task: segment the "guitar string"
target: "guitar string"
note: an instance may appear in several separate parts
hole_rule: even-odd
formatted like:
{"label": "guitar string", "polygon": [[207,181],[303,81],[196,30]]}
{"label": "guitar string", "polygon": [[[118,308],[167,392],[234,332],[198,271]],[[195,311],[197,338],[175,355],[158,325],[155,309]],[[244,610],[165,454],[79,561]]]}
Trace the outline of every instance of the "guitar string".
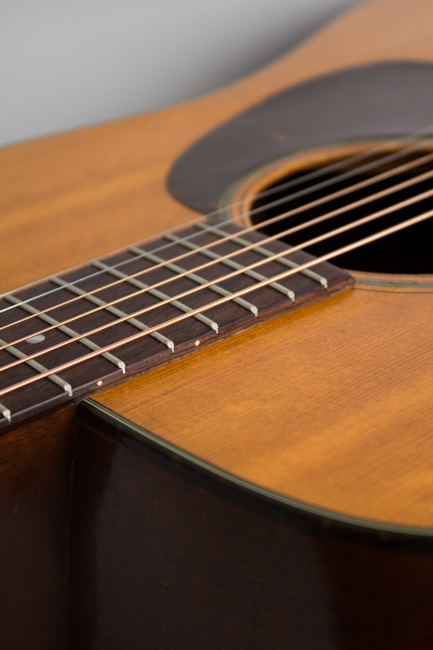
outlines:
{"label": "guitar string", "polygon": [[[275,188],[270,188],[256,195],[256,199],[272,193],[279,192],[291,185],[300,184],[312,177],[327,174],[330,170],[346,166],[347,164],[373,155],[375,151],[381,151],[409,139],[409,141],[413,140],[415,134],[429,131],[433,126],[431,125],[415,132],[411,135],[383,143],[358,154],[348,157],[309,173],[300,178],[291,180]],[[348,172],[291,195],[290,200],[294,199],[320,188],[340,182],[345,178],[355,175],[360,172],[406,155],[413,150],[419,150],[431,143],[430,138],[412,145]],[[247,199],[242,200],[214,211],[185,223],[167,230],[163,234],[172,233],[204,221],[219,214],[224,210],[228,210],[244,203]],[[126,251],[132,246],[141,246],[150,241],[154,241],[157,234],[139,242],[113,251],[104,256],[62,271],[62,275],[84,267],[95,261],[106,259],[110,256]],[[278,200],[225,220],[227,222],[235,222],[249,215],[261,212],[287,200],[287,197]],[[63,287],[56,287],[48,291],[29,298],[21,303],[28,303],[58,291]],[[37,285],[50,280],[50,275],[43,279],[15,289],[10,293],[14,294],[26,288]],[[71,286],[79,283],[91,277],[93,278],[104,273],[104,271],[100,271],[79,279],[64,286]],[[20,305],[14,304],[0,310],[0,313],[14,309]],[[173,243],[168,243],[153,251],[158,252],[174,245]],[[118,268],[130,262],[129,259],[116,264],[113,268]],[[192,239],[202,233],[193,233],[184,239]]]}
{"label": "guitar string", "polygon": [[[372,167],[379,166],[385,162],[404,156],[410,151],[422,148],[418,143],[396,152],[371,163],[367,164],[341,175],[300,191],[290,196],[291,200],[322,187],[328,186],[337,183],[346,178]],[[277,187],[268,189],[254,197],[259,198],[264,195],[281,191],[285,187],[291,184],[298,184],[317,174],[324,175],[332,168],[344,166],[350,160],[371,156],[373,151],[380,148],[378,147],[369,150],[363,154],[358,154],[312,172],[299,179],[295,179]],[[194,219],[179,226],[166,230],[164,234],[172,233],[204,221],[224,210],[228,210],[247,201],[243,199],[238,202],[217,210],[213,212]],[[233,222],[240,220],[249,215],[259,213],[287,200],[284,196],[282,199],[266,204],[248,212],[240,214],[224,221]],[[28,303],[45,296],[59,291],[63,287],[56,287],[46,292],[31,297],[22,302]],[[126,251],[129,247],[124,247],[105,255],[101,258],[95,258],[87,262],[88,266],[95,261],[106,259],[112,255]],[[10,293],[14,294],[24,289],[50,280],[50,276],[14,290]],[[141,246],[150,241],[155,241],[155,235],[137,243],[128,246]],[[100,271],[91,275],[76,280],[75,285],[91,277],[101,275],[105,271]],[[62,271],[62,275],[77,269],[85,267],[85,263]],[[14,309],[20,305],[14,304],[0,310],[0,313]],[[158,252],[172,246],[174,243],[168,243],[153,251]],[[113,268],[118,268],[130,262],[130,259],[117,263]],[[193,233],[184,239],[193,239],[202,233]],[[426,140],[422,142],[424,146],[431,141]],[[64,286],[72,286],[75,282],[71,282]],[[391,145],[386,142],[386,148]],[[403,141],[402,137],[399,142]]]}
{"label": "guitar string", "polygon": [[[153,271],[164,266],[168,262],[172,263],[179,260],[230,240],[234,237],[241,235],[246,232],[256,230],[270,223],[274,223],[288,217],[329,201],[346,194],[349,194],[363,187],[379,182],[384,179],[397,175],[411,168],[419,166],[433,159],[433,153],[432,153],[368,179],[332,194],[326,196],[295,209],[281,214],[276,217],[265,221],[257,225],[236,233],[227,234],[227,237],[212,242],[204,246],[196,248],[192,253],[188,252],[149,268],[130,275],[125,279],[118,280],[60,303],[40,311],[35,316],[35,314],[22,318],[14,323],[1,327],[0,330],[8,328],[15,324],[24,322],[30,319],[37,318],[42,314],[46,313],[52,310],[94,294],[118,284],[122,284],[126,283],[131,279],[139,275],[141,276],[147,272]],[[424,175],[420,175],[409,180],[402,184],[397,185],[363,199],[363,203],[372,201],[384,195],[396,192],[401,188],[419,182]],[[353,204],[349,204],[340,209],[340,211],[348,211],[353,207],[360,204],[358,201]],[[313,220],[305,223],[300,226],[300,230],[318,222]],[[320,218],[321,221],[336,215],[334,211]],[[147,255],[145,251],[142,255],[138,255],[134,258],[128,261],[132,262]],[[58,325],[35,332],[34,334],[40,334],[56,327]],[[29,336],[11,342],[9,345],[13,345],[29,338]],[[59,288],[67,288],[75,283],[68,283]],[[199,267],[196,269],[190,269],[187,273],[191,273],[203,267]],[[145,289],[148,291],[156,287],[152,285]],[[151,250],[152,255],[161,248],[159,248]],[[208,264],[217,264],[220,259]],[[207,229],[203,229],[199,234],[205,233]],[[87,276],[93,278],[98,274],[94,273],[93,276]],[[184,237],[182,241],[186,241],[189,238]],[[8,346],[2,345],[0,350]],[[13,306],[21,306],[19,303]],[[25,304],[23,300],[20,304]],[[110,268],[116,268],[116,265]],[[62,325],[69,321],[65,321]]]}
{"label": "guitar string", "polygon": [[272,282],[280,280],[318,264],[382,238],[426,220],[433,216],[433,209],[424,213],[345,246],[303,264],[296,268],[281,273],[254,286],[240,290],[230,296],[219,299],[208,304],[154,326],[145,331],[139,332],[124,339],[106,346],[95,352],[90,353],[60,365],[43,373],[19,382],[0,391],[1,396],[45,378],[53,374],[58,374],[71,367],[105,353],[157,331],[192,317],[197,314],[220,305],[231,300],[235,297],[239,297],[257,289],[266,286]]}
{"label": "guitar string", "polygon": [[[375,200],[383,196],[394,193],[400,189],[418,183],[425,176],[430,177],[433,172],[427,172],[427,174],[421,175],[365,198],[357,202],[350,204],[309,221],[299,225],[295,230],[291,229],[290,233],[296,232],[312,225],[319,223],[339,214],[348,211],[353,208]],[[127,282],[138,275],[142,276],[145,271],[142,270],[129,276],[125,279],[118,280],[88,292],[79,295],[72,299],[38,312],[6,326],[0,329],[4,329],[32,318],[37,318],[42,314],[90,295],[94,296],[98,292],[111,287],[115,284],[123,284]],[[41,334],[73,321],[85,314],[70,318],[70,319],[35,332],[31,335]],[[219,259],[187,271],[175,277],[178,278],[211,265],[221,262],[223,258],[219,257]],[[219,244],[241,233],[234,234],[228,234],[228,238],[222,238],[212,242],[206,246],[206,248],[210,248]],[[93,310],[86,312],[88,314],[104,309],[124,299],[120,298],[111,303],[107,303]],[[421,164],[420,159],[407,164],[398,168],[399,172]],[[152,271],[173,262],[179,258],[172,258],[150,268],[148,271]],[[0,346],[0,350],[28,339],[30,335],[21,338]],[[388,177],[396,170],[394,169],[375,177],[376,182]],[[161,284],[153,285],[129,295],[132,297],[140,293],[144,293],[155,288]],[[352,187],[352,188],[371,184],[372,179],[367,179],[361,183]],[[279,216],[280,219],[294,212],[290,211]],[[202,251],[205,247],[194,249],[193,254]],[[241,254],[239,252],[245,252],[248,248],[244,248],[231,255]],[[348,193],[350,188],[346,188],[337,194]],[[429,159],[433,158],[433,153],[425,157]],[[295,210],[295,213],[302,211],[303,205],[301,209]],[[261,243],[265,244],[270,239],[266,239]],[[174,278],[171,278],[163,282],[170,282]],[[230,260],[230,254],[225,258]],[[284,236],[280,233],[276,237]],[[313,202],[310,206],[318,202]],[[318,204],[322,203],[321,199]],[[251,249],[253,245],[249,247]]]}
{"label": "guitar string", "polygon": [[[433,128],[432,124],[400,138],[381,143],[363,152],[347,157],[308,173],[301,178],[292,179],[277,187],[269,188],[257,194],[255,198],[262,198],[287,188],[301,183],[314,177],[323,175],[330,171],[339,168],[348,162],[353,162],[368,157],[375,152],[394,145],[399,144],[407,139],[412,140],[417,134],[428,133]],[[220,208],[184,223],[181,227],[186,228],[198,222],[204,221],[213,216],[218,216],[221,211],[237,207],[245,203],[246,199],[242,199],[223,208]],[[84,267],[97,259],[102,259],[125,251],[129,247],[122,247],[112,251],[100,258],[95,258],[61,271],[60,273],[65,274]],[[50,278],[50,275],[46,277],[14,289],[12,293],[15,293],[39,284]],[[154,235],[147,238],[129,245],[131,246],[140,246],[154,239]],[[178,230],[180,226],[176,226],[164,232],[168,233]],[[242,214],[235,217],[230,218],[230,222],[246,215]]]}
{"label": "guitar string", "polygon": [[[343,233],[395,211],[416,203],[433,196],[433,189],[411,198],[345,225],[332,231],[323,234],[293,247],[287,251],[277,253],[272,256],[249,265],[219,278],[218,281],[221,282],[279,258]],[[64,346],[119,324],[120,323],[158,308],[173,301],[195,293],[215,284],[215,280],[212,280],[207,283],[168,298],[158,303],[124,316],[116,320],[67,340],[29,355],[25,360],[21,359],[4,366],[0,370],[2,372],[8,370],[13,367]],[[278,278],[288,276],[283,273],[267,280],[263,281],[266,284],[277,281]],[[252,292],[264,284],[259,283],[247,288],[244,293]],[[155,329],[150,328],[147,332],[159,330],[167,325],[164,323],[155,327]],[[433,210],[420,215],[424,219],[428,218],[433,214]],[[272,236],[272,240],[286,235],[288,231]],[[318,264],[323,257],[313,259],[311,266]],[[199,309],[196,313],[210,309],[209,305],[205,305]],[[231,300],[238,295],[238,292],[229,295],[228,300]],[[298,272],[302,271],[303,265],[291,270]],[[180,275],[170,279],[170,281],[177,279]],[[407,223],[416,223],[418,222],[409,220]],[[118,343],[121,346],[125,340]],[[256,242],[252,247],[258,246]],[[336,255],[331,253],[331,258]],[[166,281],[159,283],[163,285]],[[222,257],[217,261],[222,261]],[[105,308],[108,304],[100,308]],[[130,297],[131,296],[121,298],[123,299]],[[77,320],[76,316],[73,320]],[[3,394],[0,390],[0,395]],[[324,257],[328,259],[326,255]]]}
{"label": "guitar string", "polygon": [[[337,215],[386,195],[394,193],[400,189],[418,183],[421,179],[432,177],[433,171],[431,171],[410,179],[404,182],[348,205],[342,207],[338,209],[299,225],[294,229],[289,229],[289,234],[293,233],[331,218]],[[16,322],[6,326],[2,329],[7,328],[32,318],[37,318],[42,314],[69,303],[86,297],[111,287],[115,284],[122,284],[138,275],[142,276],[147,270],[140,270],[139,272],[132,274],[125,279],[122,279],[86,293],[81,294],[73,299],[46,309]],[[40,334],[66,324],[83,316],[105,309],[124,299],[123,297],[116,300],[77,316],[33,333],[32,335]],[[258,244],[251,244],[250,246],[212,261],[184,272],[176,276],[176,279],[198,270],[217,264],[225,259],[229,259],[233,256],[254,248]],[[193,254],[221,243],[241,233],[236,233],[235,235],[231,234],[226,238],[222,238],[212,242],[204,247],[198,248],[193,251]],[[138,294],[147,292],[163,284],[171,282],[174,278],[170,278],[162,282],[147,287],[128,296],[132,297]],[[147,269],[148,271],[152,271],[175,261],[179,258],[175,257]],[[0,350],[4,348],[26,340],[31,337],[28,335],[4,345],[0,346]],[[288,234],[283,232],[276,235],[261,242],[263,244]],[[384,172],[386,173],[374,178],[378,179],[389,176],[389,172]],[[414,161],[413,161],[403,167],[406,169],[410,166],[414,166]],[[291,214],[291,212],[283,213],[283,217]],[[431,153],[428,158],[433,157]],[[360,184],[365,185],[366,181]],[[415,163],[420,164],[418,160]]]}

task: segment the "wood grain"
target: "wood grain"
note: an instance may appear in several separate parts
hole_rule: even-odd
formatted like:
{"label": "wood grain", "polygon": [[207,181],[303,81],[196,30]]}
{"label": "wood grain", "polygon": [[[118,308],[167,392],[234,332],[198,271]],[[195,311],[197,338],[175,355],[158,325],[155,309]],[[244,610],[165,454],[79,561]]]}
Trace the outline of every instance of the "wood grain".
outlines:
{"label": "wood grain", "polygon": [[71,471],[75,407],[70,407],[21,426],[0,437],[0,573],[1,577],[0,598],[1,621],[0,628],[0,646],[4,649],[58,650],[67,647],[68,613],[67,590],[68,586],[67,565],[68,534],[71,481]]}
{"label": "wood grain", "polygon": [[[302,446],[302,437],[309,431],[304,447],[310,448],[327,422],[338,429],[340,442],[329,443],[331,455],[322,471],[328,479],[336,474],[332,459],[340,457],[348,468],[351,460],[350,476],[324,481],[323,500],[338,509],[394,521],[431,525],[429,445],[426,433],[421,433],[422,424],[430,422],[431,295],[355,293],[324,308],[320,326],[316,318],[322,307],[294,316],[287,331],[282,325],[284,319],[248,335],[241,335],[223,347],[220,376],[213,362],[206,367],[207,381],[196,381],[194,391],[180,386],[175,365],[142,380],[148,392],[137,401],[150,401],[152,380],[155,399],[169,395],[171,403],[179,389],[179,402],[199,394],[202,415],[196,419],[198,432],[209,428],[210,393],[200,393],[200,386],[231,386],[219,408],[227,408],[235,420],[222,428],[217,417],[212,426],[226,432],[215,462],[229,462],[228,468],[264,480],[255,458],[247,452],[238,469],[229,464],[237,442],[231,437],[239,422],[249,431],[258,431],[257,403],[270,418],[270,402],[262,397],[272,388],[281,407],[277,422],[301,422],[291,435]],[[385,60],[433,60],[432,5],[428,0],[380,0],[359,5],[289,56],[229,88],[181,106],[120,122],[7,148],[0,155],[3,173],[1,239],[8,244],[2,251],[0,280],[2,290],[24,283],[188,219],[193,213],[173,200],[163,186],[171,163],[189,144],[223,120],[281,88],[347,66]],[[273,470],[273,453],[261,428],[262,448],[254,435],[250,444],[260,452],[256,456],[270,466],[273,489],[294,492],[285,482],[287,471]],[[297,496],[313,501],[319,497],[306,487],[308,472],[317,471],[314,459],[309,469],[293,468],[295,483],[304,486]],[[397,456],[404,461],[403,476],[396,483],[393,471],[382,471],[384,453],[390,468],[394,466],[387,443],[396,439]],[[182,414],[170,405],[171,419],[154,425],[164,435],[177,435],[176,418]],[[267,337],[253,364],[254,353],[239,345],[259,338],[264,331]],[[194,453],[206,455],[205,437],[194,434]],[[339,447],[343,429],[355,443],[350,453]],[[278,358],[289,361],[264,371],[272,349]],[[359,446],[373,451],[365,467],[358,463]],[[380,433],[365,443],[362,428],[374,425]],[[244,402],[232,404],[230,398],[246,382]],[[337,351],[351,362],[341,368],[332,364]],[[142,406],[118,406],[140,419]],[[372,476],[364,495],[358,486],[365,473]],[[154,429],[153,416],[149,408],[146,425]],[[383,425],[385,405],[392,418]],[[344,497],[353,483],[352,497],[347,503]],[[307,382],[305,391],[298,389],[301,377]],[[165,388],[160,388],[159,377],[167,377]],[[313,421],[307,415],[315,410],[318,419]],[[244,359],[256,370],[249,374]],[[337,417],[335,399],[343,409]],[[242,377],[236,376],[236,367],[242,367]],[[275,378],[282,380],[275,393]],[[397,496],[390,510],[385,505]],[[290,330],[290,343],[282,333]],[[419,494],[418,509],[412,500]],[[119,388],[119,395],[133,389]],[[221,352],[209,351],[209,359]],[[116,398],[109,392],[106,403]],[[286,432],[276,436],[285,441]],[[406,490],[413,485],[412,497]]]}
{"label": "wood grain", "polygon": [[358,517],[414,526],[433,527],[433,448],[431,444],[433,343],[433,295],[431,287],[427,292],[387,291],[372,287],[374,291],[348,291],[326,302],[277,319],[208,349],[97,396],[97,401],[193,454],[248,480],[305,502]]}
{"label": "wood grain", "polygon": [[[76,399],[88,396],[103,386],[107,388],[145,371],[191,353],[197,346],[204,347],[275,316],[325,298],[353,284],[353,280],[348,273],[328,263],[316,264],[316,272],[327,281],[326,291],[320,281],[300,273],[281,279],[282,292],[267,285],[254,289],[258,281],[243,274],[220,281],[224,277],[233,273],[233,269],[213,260],[195,276],[201,279],[201,284],[182,274],[188,269],[195,269],[210,260],[194,252],[170,269],[160,265],[185,254],[185,248],[177,244],[167,248],[167,239],[156,239],[144,247],[127,251],[112,258],[105,259],[105,271],[88,265],[75,272],[62,276],[63,285],[55,284],[59,277],[15,294],[13,303],[10,296],[0,299],[0,344],[0,390],[10,391],[1,396],[2,404],[10,410],[12,425]],[[228,241],[218,246],[219,255],[232,255],[237,252],[235,259],[245,267],[260,261],[261,280],[271,278],[288,270],[276,260],[269,262],[253,250],[243,252],[242,247]],[[140,322],[146,328],[156,327],[221,299],[221,293],[211,289],[217,284],[224,298],[250,288],[242,303],[230,300],[209,309],[203,315],[178,321],[158,330],[166,339],[143,336]],[[17,346],[22,353],[42,364],[42,373],[61,367],[55,374],[70,387],[67,392],[49,377],[43,377],[11,353]],[[181,238],[198,235],[198,245],[214,245],[221,237],[190,228],[177,232]],[[61,366],[77,361],[93,352],[95,344],[100,349],[127,340],[108,354],[100,355],[66,368]],[[74,293],[73,288],[107,303],[115,302],[116,314]],[[289,247],[278,240],[266,244],[270,255],[288,253]],[[215,219],[213,225],[225,229],[226,237],[240,232],[241,228]],[[313,261],[313,256],[298,250],[290,258],[299,265]],[[259,244],[267,239],[262,233],[246,233],[247,244]],[[159,304],[184,293],[188,294],[180,300],[186,311],[173,304]],[[35,345],[28,340],[39,331],[44,332],[45,340]],[[142,256],[161,248],[163,256],[148,260]],[[157,285],[163,293],[150,295],[143,289]],[[0,430],[7,430],[11,425],[5,417],[0,417]],[[126,280],[106,271],[114,267],[125,275]],[[136,320],[128,323],[127,315],[135,315]],[[288,288],[292,291],[293,301],[287,295]],[[75,339],[81,335],[86,335],[85,341]],[[29,304],[37,313],[28,313]],[[24,382],[20,389],[10,389]],[[212,285],[203,289],[202,283]],[[169,339],[172,349],[166,345]]]}
{"label": "wood grain", "polygon": [[337,538],[319,526],[312,528],[284,516],[284,512],[233,497],[233,487],[225,490],[211,473],[207,483],[193,468],[188,472],[181,459],[171,452],[164,457],[138,436],[129,437],[126,424],[104,418],[104,437],[95,432],[99,417],[87,403],[79,407],[76,479],[73,496],[70,566],[71,570],[71,649],[107,650],[153,648],[164,650],[175,648],[222,650],[303,649],[326,650],[383,650],[430,650],[433,640],[433,622],[431,618],[431,588],[433,561],[431,553],[392,544],[378,538],[375,543]]}
{"label": "wood grain", "polygon": [[[373,278],[364,273],[359,288],[260,326],[100,395],[97,400],[171,442],[240,476],[299,500],[353,516],[408,526],[433,527],[433,460],[431,440],[433,367],[432,294],[428,277],[421,287],[383,287],[368,284]],[[219,642],[223,628],[219,614],[230,592],[229,605],[245,605],[244,584],[252,585],[242,626],[228,628],[236,640],[253,631],[258,613],[266,624],[276,605],[285,610],[285,585],[292,585],[293,618],[284,622],[299,647],[339,647],[387,647],[431,648],[431,556],[407,554],[403,572],[400,555],[367,550],[361,563],[351,543],[343,546],[330,539],[317,556],[313,538],[252,518],[229,502],[223,506],[189,487],[179,491],[178,482],[152,464],[144,471],[140,458],[121,458],[123,449],[103,450],[85,431],[82,437],[81,475],[77,474],[73,536],[74,582],[79,583],[72,606],[76,647],[123,647],[126,621],[131,647],[137,647],[136,626],[156,610],[159,617],[145,619],[150,640],[158,634],[153,621],[157,620],[170,648],[185,640],[185,648],[205,645],[195,625],[203,625],[200,606],[215,614],[211,628]],[[355,7],[294,52],[239,83],[195,101],[154,113],[1,150],[0,291],[7,291],[182,223],[195,214],[168,195],[164,181],[174,160],[197,139],[227,119],[282,88],[354,65],[396,60],[433,61],[433,5],[430,0],[375,0]],[[0,439],[3,448],[1,498],[2,622],[0,636],[3,648],[56,648],[66,644],[66,586],[68,517],[73,409],[11,431]],[[148,572],[131,601],[126,598],[141,572]],[[267,576],[272,568],[276,592],[255,575]],[[259,609],[264,589],[268,609]],[[190,555],[190,564],[181,562],[183,550]],[[178,605],[173,619],[167,606]],[[178,537],[173,535],[171,524],[177,523]],[[164,582],[177,588],[168,594]],[[136,500],[129,500],[131,484]]]}
{"label": "wood grain", "polygon": [[64,134],[3,149],[0,153],[0,170],[2,181],[0,204],[0,239],[5,243],[0,260],[0,291],[9,291],[25,283],[36,280],[161,231],[190,219],[195,214],[166,194],[165,180],[171,164],[187,147],[212,128],[274,92],[316,76],[354,65],[394,60],[433,61],[433,41],[431,34],[433,7],[429,0],[377,0],[359,5],[322,30],[311,40],[265,69],[227,88],[179,106],[122,121]]}

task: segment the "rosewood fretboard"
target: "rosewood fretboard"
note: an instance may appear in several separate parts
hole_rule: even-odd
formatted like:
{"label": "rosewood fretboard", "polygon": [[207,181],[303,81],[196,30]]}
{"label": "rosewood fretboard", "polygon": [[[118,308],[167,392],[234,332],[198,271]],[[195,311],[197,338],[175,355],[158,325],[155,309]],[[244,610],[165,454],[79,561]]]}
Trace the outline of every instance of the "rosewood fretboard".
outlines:
{"label": "rosewood fretboard", "polygon": [[[140,247],[133,246],[122,252],[13,294],[4,295],[0,303],[0,390],[8,391],[0,396],[0,428],[73,399],[83,397],[178,357],[182,356],[263,320],[322,298],[352,284],[353,280],[348,273],[327,263],[320,264],[257,289],[257,284],[315,258],[299,251],[288,256],[290,248],[279,241],[267,242],[265,247],[260,244],[266,237],[256,231],[239,235],[241,229],[234,224],[214,219],[175,233],[168,233]],[[202,307],[204,311],[103,353],[103,348]],[[90,353],[98,353],[93,358],[45,377],[39,375]],[[9,391],[9,387],[33,377],[41,377],[26,386]],[[173,297],[209,283],[215,283],[178,300]],[[222,298],[229,298],[227,302],[205,310],[206,305]],[[168,302],[141,315],[133,313],[168,300]],[[264,263],[250,271],[241,271],[244,267],[259,261]],[[116,324],[94,334],[85,333],[110,323]],[[265,261],[272,255],[288,252],[286,256],[270,262]],[[245,295],[230,299],[231,294],[250,287]],[[222,281],[218,279],[240,269],[240,274]],[[216,263],[195,272],[196,268],[211,260]],[[252,243],[258,245],[254,249],[236,254]],[[170,261],[186,252],[190,255],[174,263]],[[229,242],[217,243],[229,234],[235,236]],[[42,352],[65,341],[69,342],[49,352]],[[200,252],[195,249],[211,243],[215,245]],[[218,263],[218,258],[229,254],[230,258]],[[40,352],[34,359],[28,358]]]}

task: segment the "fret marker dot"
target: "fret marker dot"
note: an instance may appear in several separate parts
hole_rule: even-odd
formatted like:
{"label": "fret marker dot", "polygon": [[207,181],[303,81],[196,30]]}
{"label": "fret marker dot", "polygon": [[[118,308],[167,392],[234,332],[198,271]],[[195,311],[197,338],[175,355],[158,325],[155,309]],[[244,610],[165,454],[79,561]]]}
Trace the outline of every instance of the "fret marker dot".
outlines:
{"label": "fret marker dot", "polygon": [[195,342],[195,346],[198,347],[200,344],[200,340],[196,340]]}
{"label": "fret marker dot", "polygon": [[102,381],[98,381],[97,384],[97,386],[102,386],[103,382]]}
{"label": "fret marker dot", "polygon": [[45,340],[45,336],[42,334],[38,334],[40,335],[36,335],[30,338],[25,341],[26,343],[35,344],[43,342]]}

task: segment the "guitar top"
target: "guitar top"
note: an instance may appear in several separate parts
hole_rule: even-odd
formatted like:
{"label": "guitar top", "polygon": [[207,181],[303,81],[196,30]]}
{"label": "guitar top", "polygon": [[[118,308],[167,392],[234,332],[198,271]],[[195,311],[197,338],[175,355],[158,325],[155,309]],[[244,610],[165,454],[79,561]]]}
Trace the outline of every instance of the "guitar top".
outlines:
{"label": "guitar top", "polygon": [[[104,490],[120,490],[116,472],[128,483],[126,469],[116,470],[120,451],[103,446],[114,439],[136,452],[141,444],[167,459],[159,462],[147,451],[148,473],[125,460],[138,503],[152,474],[156,504],[165,485],[154,466],[179,465],[223,486],[222,500],[258,499],[297,518],[325,530],[345,530],[367,546],[381,539],[423,550],[429,560],[406,570],[431,577],[433,541],[433,265],[429,252],[430,230],[420,231],[419,246],[402,230],[398,251],[385,259],[385,247],[362,258],[333,258],[328,249],[313,247],[327,237],[326,231],[312,231],[313,246],[305,252],[294,231],[284,239],[291,215],[305,203],[283,204],[288,216],[279,233],[266,225],[277,221],[276,212],[266,211],[259,234],[260,192],[279,189],[288,180],[320,207],[326,198],[301,179],[340,164],[355,189],[372,185],[372,174],[353,161],[372,154],[382,180],[398,175],[392,187],[380,184],[377,195],[355,194],[354,218],[370,224],[372,200],[375,212],[391,213],[388,197],[408,221],[422,218],[426,224],[432,211],[432,140],[427,119],[433,112],[433,4],[427,0],[379,0],[363,3],[345,14],[291,54],[229,88],[176,107],[114,123],[10,147],[0,153],[3,182],[2,194],[0,284],[6,320],[0,333],[0,364],[10,364],[24,390],[8,394],[9,378],[0,384],[2,450],[12,460],[17,452],[37,455],[35,432],[61,430],[64,467],[70,462],[77,398],[90,397],[78,409],[79,434],[75,469],[87,477],[73,489],[72,518],[84,535],[72,534],[71,553],[82,559],[84,544],[98,538],[103,559],[106,540],[118,538],[114,513],[100,538],[106,504]],[[177,291],[162,295],[165,275],[151,276],[168,308],[161,318],[170,319],[174,299],[190,290],[189,283],[214,283],[213,275],[197,280],[198,247],[213,251],[207,238],[189,240],[193,229],[220,238],[246,236],[250,257],[237,258],[265,286],[255,302],[241,284],[224,285],[216,309],[201,313],[199,301],[177,311],[195,310],[191,318],[159,330],[154,320],[146,321],[152,336],[138,337],[136,319],[147,304],[118,305],[116,314],[137,335],[130,347],[114,348],[114,338],[95,339],[106,357],[91,348],[93,366],[67,368],[70,358],[61,351],[39,374],[55,367],[56,377],[40,396],[21,357],[11,357],[12,338],[27,356],[37,350],[26,323],[11,330],[10,306],[29,297],[13,289],[55,276],[65,301],[72,298],[65,289],[91,268],[111,272],[111,281],[124,278],[112,269],[130,259],[147,263],[128,272],[135,291],[146,291],[142,275],[152,263],[185,275]],[[72,593],[82,592],[90,612],[109,587],[90,575],[101,559],[73,560],[88,575],[72,578]],[[80,617],[74,605],[72,619],[78,623],[73,648],[97,638],[93,647],[122,647],[117,636],[109,646],[96,621]],[[428,649],[433,633],[424,616],[404,627],[402,646]],[[351,636],[322,631],[304,645],[294,632],[291,648],[318,647],[323,634],[323,648],[351,648]],[[86,291],[101,310],[114,298],[107,290],[96,299],[97,284],[71,289],[78,297]],[[228,243],[201,258],[201,264],[226,256],[234,274],[239,268]],[[43,324],[45,332],[78,317],[65,309]],[[162,548],[171,533],[160,531],[157,513],[144,509]],[[348,208],[339,202],[347,186],[337,185],[331,207],[337,216]],[[289,260],[305,268],[293,288],[287,276]],[[160,236],[178,248],[167,258],[159,258]],[[165,514],[172,527],[176,521],[175,485]],[[192,643],[186,632],[182,647],[202,647],[209,642],[205,632]],[[152,647],[168,648],[176,636],[164,632]],[[258,251],[268,244],[268,272],[259,267]],[[85,501],[84,486],[88,486],[89,508],[81,520],[78,499]],[[223,206],[218,218],[201,220],[200,213]],[[378,638],[385,645],[390,622],[386,615]],[[202,525],[209,507],[196,496]],[[310,216],[321,223],[326,213],[314,205]],[[422,640],[412,637],[416,625],[425,625]],[[200,609],[200,588],[188,607]],[[15,493],[20,469],[10,469]],[[275,648],[282,642],[284,625],[275,634]],[[373,648],[373,633],[358,642]],[[185,614],[181,606],[173,615],[178,623]],[[341,256],[352,252],[342,238]],[[61,270],[83,265],[67,276]],[[65,634],[54,632],[52,646]],[[131,243],[150,238],[147,247]],[[344,221],[325,228],[347,228]],[[103,257],[122,248],[120,257]],[[411,210],[416,197],[423,209]],[[380,228],[359,235],[371,238]],[[318,587],[313,598],[326,598]],[[284,270],[275,263],[285,255]],[[9,627],[4,642],[13,643]],[[54,307],[38,302],[39,311]],[[67,483],[61,485],[68,504]],[[229,291],[238,302],[229,304]],[[231,647],[217,641],[212,647]]]}

